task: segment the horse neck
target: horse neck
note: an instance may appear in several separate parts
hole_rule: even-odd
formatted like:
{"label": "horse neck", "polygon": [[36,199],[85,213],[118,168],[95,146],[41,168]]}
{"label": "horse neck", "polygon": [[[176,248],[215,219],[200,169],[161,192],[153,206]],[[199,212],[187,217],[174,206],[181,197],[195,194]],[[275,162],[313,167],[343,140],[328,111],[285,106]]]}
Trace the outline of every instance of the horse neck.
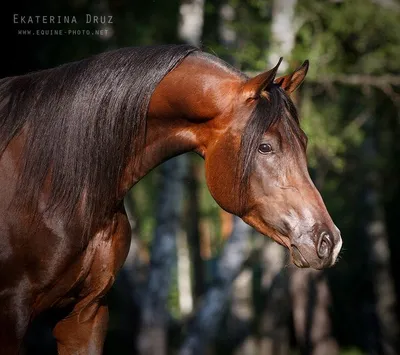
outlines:
{"label": "horse neck", "polygon": [[215,63],[200,56],[189,56],[163,79],[154,91],[150,102],[147,119],[147,128],[145,145],[140,153],[141,160],[139,165],[135,166],[133,160],[127,166],[120,189],[120,195],[124,196],[130,188],[150,171],[161,163],[173,157],[189,151],[195,151],[204,158],[207,148],[208,142],[217,139],[218,135],[223,133],[229,125],[230,115],[226,114],[234,102],[234,98],[241,90],[244,79],[237,74],[224,67],[219,63]]}

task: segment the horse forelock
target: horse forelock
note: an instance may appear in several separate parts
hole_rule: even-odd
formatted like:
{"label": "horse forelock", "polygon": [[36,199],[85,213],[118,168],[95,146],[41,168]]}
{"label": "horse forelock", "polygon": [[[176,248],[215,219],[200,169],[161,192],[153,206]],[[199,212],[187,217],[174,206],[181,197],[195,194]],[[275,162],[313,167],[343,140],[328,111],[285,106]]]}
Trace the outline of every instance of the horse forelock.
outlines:
{"label": "horse forelock", "polygon": [[278,85],[272,85],[268,90],[268,96],[260,95],[254,108],[244,128],[243,134],[241,139],[239,157],[239,161],[237,171],[237,178],[240,187],[239,192],[239,200],[242,207],[244,206],[250,178],[253,168],[258,146],[261,143],[263,135],[275,124],[281,124],[284,134],[284,138],[294,148],[296,142],[302,139],[302,131],[299,124],[299,120],[296,108],[292,101]]}
{"label": "horse forelock", "polygon": [[50,69],[0,81],[0,157],[12,139],[25,127],[27,131],[23,154],[23,168],[20,175],[19,188],[20,203],[32,202],[37,203],[37,196],[43,188],[51,170],[51,188],[48,202],[49,212],[54,207],[60,208],[65,216],[71,216],[85,195],[84,219],[88,225],[92,225],[95,219],[104,219],[109,213],[110,204],[118,199],[117,190],[124,169],[129,159],[133,157],[139,162],[140,155],[135,153],[144,145],[146,130],[146,115],[151,96],[155,88],[165,75],[175,67],[188,55],[198,49],[185,45],[165,45],[121,49],[100,54],[89,58]]}

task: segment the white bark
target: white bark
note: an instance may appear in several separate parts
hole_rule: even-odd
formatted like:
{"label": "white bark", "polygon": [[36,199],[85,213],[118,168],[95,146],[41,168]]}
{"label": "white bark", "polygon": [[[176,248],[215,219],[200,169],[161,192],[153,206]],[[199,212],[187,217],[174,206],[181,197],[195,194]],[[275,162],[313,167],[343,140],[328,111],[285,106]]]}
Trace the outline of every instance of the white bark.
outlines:
{"label": "white bark", "polygon": [[294,47],[297,28],[295,20],[295,11],[297,0],[274,0],[273,5],[273,14],[271,26],[271,33],[272,37],[271,50],[269,56],[269,64],[271,67],[276,65],[280,57],[283,57],[284,59],[280,67],[280,71],[284,71],[288,69],[288,60]]}
{"label": "white bark", "polygon": [[171,282],[171,272],[174,268],[176,264],[176,241],[181,229],[180,225],[183,203],[183,197],[184,181],[187,170],[185,160],[179,160],[175,158],[164,163],[161,167],[161,182],[157,205],[157,213],[155,234],[152,242],[150,267],[146,289],[141,299],[142,327],[138,339],[138,347],[141,355],[151,355],[156,354],[160,355],[167,354],[167,327],[169,316],[167,306],[168,295]]}
{"label": "white bark", "polygon": [[219,34],[220,40],[222,45],[230,47],[236,42],[237,36],[235,29],[230,26],[236,15],[235,10],[230,4],[226,3],[220,7],[219,12],[220,19],[219,26]]}
{"label": "white bark", "polygon": [[[236,277],[240,272],[244,262],[247,258],[249,250],[249,240],[251,227],[246,224],[238,217],[234,217],[234,226],[231,234],[225,245],[217,264],[216,273],[214,277],[214,285],[207,291],[202,300],[194,318],[190,323],[188,330],[188,334],[179,352],[180,355],[198,355],[207,354],[207,350],[212,341],[217,337],[221,321],[225,313],[231,294],[233,294],[232,307],[232,312],[230,315],[234,320],[230,324],[245,323],[252,317],[251,302],[251,272],[247,271],[241,274],[232,285]],[[237,333],[234,328],[232,333]]]}
{"label": "white bark", "polygon": [[177,249],[178,254],[177,257],[178,261],[177,263],[178,279],[179,301],[180,311],[183,316],[185,316],[191,313],[193,309],[193,302],[191,280],[191,269],[190,260],[189,249],[187,241],[187,237],[182,230],[177,237]]}
{"label": "white bark", "polygon": [[180,20],[178,28],[178,34],[181,40],[185,41],[186,43],[198,46],[200,45],[203,27],[204,19],[204,0],[182,0],[180,8]]}

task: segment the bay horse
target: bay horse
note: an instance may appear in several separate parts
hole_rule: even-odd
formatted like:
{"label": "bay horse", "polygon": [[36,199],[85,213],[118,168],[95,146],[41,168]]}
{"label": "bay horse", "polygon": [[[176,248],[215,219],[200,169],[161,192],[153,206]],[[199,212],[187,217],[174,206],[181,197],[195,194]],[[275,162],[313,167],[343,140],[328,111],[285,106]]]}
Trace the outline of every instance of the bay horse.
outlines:
{"label": "bay horse", "polygon": [[308,61],[290,74],[276,78],[279,62],[274,68],[250,78],[221,60],[195,47],[186,45],[162,45],[118,49],[46,70],[0,80],[0,343],[2,354],[17,354],[29,325],[36,316],[48,309],[70,307],[70,312],[55,325],[53,333],[58,345],[58,354],[101,354],[107,327],[108,311],[105,297],[127,255],[130,243],[130,227],[123,205],[123,198],[132,187],[153,168],[170,158],[192,150],[205,159],[206,181],[212,196],[223,209],[242,218],[245,222],[289,249],[293,263],[299,267],[323,268],[330,267],[335,263],[342,244],[341,237],[308,173],[306,151],[307,139],[299,124],[299,120],[291,95],[303,81],[308,69]]}

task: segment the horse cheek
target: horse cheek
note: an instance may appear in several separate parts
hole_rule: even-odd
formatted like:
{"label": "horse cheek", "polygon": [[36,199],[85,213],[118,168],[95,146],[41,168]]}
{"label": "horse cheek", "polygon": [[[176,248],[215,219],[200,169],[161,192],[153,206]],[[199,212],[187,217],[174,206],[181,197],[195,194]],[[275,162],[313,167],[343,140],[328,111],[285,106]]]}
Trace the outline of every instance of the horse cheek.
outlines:
{"label": "horse cheek", "polygon": [[234,153],[234,150],[228,149],[219,149],[217,147],[207,152],[205,163],[205,169],[207,185],[212,196],[222,209],[230,213],[238,215],[239,213],[239,185],[236,181],[236,176],[235,163],[237,160],[237,154]]}

